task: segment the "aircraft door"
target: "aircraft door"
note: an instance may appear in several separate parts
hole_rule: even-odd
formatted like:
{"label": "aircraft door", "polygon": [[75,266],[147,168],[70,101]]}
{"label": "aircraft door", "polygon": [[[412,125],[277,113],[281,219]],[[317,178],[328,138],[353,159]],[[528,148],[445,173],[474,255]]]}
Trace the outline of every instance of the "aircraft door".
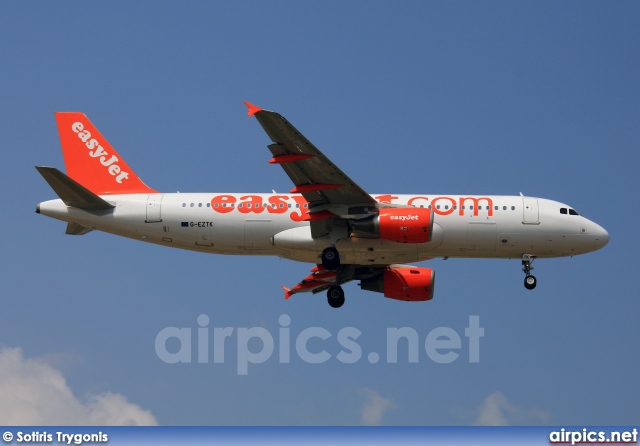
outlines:
{"label": "aircraft door", "polygon": [[146,208],[146,217],[145,222],[149,223],[162,221],[161,214],[161,204],[163,196],[162,194],[153,194],[148,196]]}
{"label": "aircraft door", "polygon": [[528,224],[539,224],[539,216],[538,199],[530,197],[522,197],[523,201],[523,223]]}
{"label": "aircraft door", "polygon": [[203,246],[212,246],[213,244],[211,233],[211,226],[207,224],[208,225],[199,225],[195,224],[196,232],[196,244]]}

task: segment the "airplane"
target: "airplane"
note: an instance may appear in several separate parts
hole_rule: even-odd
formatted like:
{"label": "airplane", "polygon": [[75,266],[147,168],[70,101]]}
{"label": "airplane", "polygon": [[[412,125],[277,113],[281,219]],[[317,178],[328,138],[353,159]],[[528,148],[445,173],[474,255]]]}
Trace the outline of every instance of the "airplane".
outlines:
{"label": "airplane", "polygon": [[97,230],[158,245],[215,254],[246,255],[268,255],[313,264],[310,274],[292,288],[283,287],[286,299],[301,292],[319,293],[325,291],[329,305],[337,309],[345,303],[344,283],[359,279],[361,289],[381,293],[388,298],[406,301],[430,301],[434,296],[435,271],[411,264],[436,258],[500,258],[521,260],[525,288],[536,288],[537,280],[531,273],[534,259],[579,255],[597,250],[608,244],[609,235],[604,228],[582,216],[571,206],[552,200],[526,196],[369,194],[352,180],[281,115],[245,102],[250,117],[255,117],[272,141],[268,146],[272,156],[268,163],[281,166],[294,184],[288,193],[163,193],[147,186],[82,112],[55,112],[66,170],[66,174],[53,167],[37,166],[38,170],[60,199],[38,203],[35,212],[67,222],[66,234],[81,235]]}

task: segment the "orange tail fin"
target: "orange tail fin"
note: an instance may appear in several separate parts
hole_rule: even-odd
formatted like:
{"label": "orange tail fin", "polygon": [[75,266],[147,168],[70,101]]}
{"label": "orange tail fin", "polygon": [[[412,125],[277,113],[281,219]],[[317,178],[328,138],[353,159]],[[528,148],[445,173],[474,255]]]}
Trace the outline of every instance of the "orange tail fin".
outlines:
{"label": "orange tail fin", "polygon": [[146,186],[85,115],[78,112],[55,112],[67,175],[97,195],[113,194],[156,193],[158,192]]}

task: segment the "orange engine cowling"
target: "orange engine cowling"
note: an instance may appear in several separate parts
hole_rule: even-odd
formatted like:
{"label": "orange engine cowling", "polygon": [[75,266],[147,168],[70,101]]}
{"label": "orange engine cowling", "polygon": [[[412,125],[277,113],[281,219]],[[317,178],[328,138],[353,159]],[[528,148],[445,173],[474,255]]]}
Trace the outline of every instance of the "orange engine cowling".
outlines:
{"label": "orange engine cowling", "polygon": [[384,271],[383,279],[384,281],[384,295],[389,298],[408,301],[420,301],[431,300],[433,297],[435,277],[435,271],[429,268],[390,268]]}
{"label": "orange engine cowling", "polygon": [[389,267],[381,274],[369,279],[362,280],[360,285],[363,290],[383,292],[385,297],[398,300],[411,301],[427,301],[433,298],[435,279],[435,271],[429,268],[407,267],[409,268]]}
{"label": "orange engine cowling", "polygon": [[392,241],[406,243],[425,243],[431,240],[433,224],[433,209],[425,208],[389,208],[385,209],[381,209],[379,215],[379,232],[381,238]]}
{"label": "orange engine cowling", "polygon": [[434,215],[433,209],[425,208],[420,208],[408,207],[406,208],[384,208],[379,210],[379,213],[364,219],[351,222],[351,227],[354,233],[358,235],[363,235],[367,237],[378,236],[383,239],[403,243],[426,243],[431,241],[433,229]]}

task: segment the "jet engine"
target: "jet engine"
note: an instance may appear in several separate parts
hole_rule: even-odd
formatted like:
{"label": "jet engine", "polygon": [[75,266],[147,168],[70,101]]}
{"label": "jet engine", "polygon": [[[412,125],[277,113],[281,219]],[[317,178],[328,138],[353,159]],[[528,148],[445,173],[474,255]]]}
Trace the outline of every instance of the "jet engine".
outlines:
{"label": "jet engine", "polygon": [[378,236],[383,239],[396,242],[405,243],[426,243],[430,241],[432,236],[434,215],[433,210],[428,208],[386,208],[380,209],[378,214],[364,219],[355,221],[351,225],[354,232],[370,236]]}
{"label": "jet engine", "polygon": [[435,271],[429,268],[405,267],[388,267],[383,273],[371,278],[361,280],[360,286],[364,290],[384,293],[384,296],[392,299],[408,301],[424,301],[433,299],[435,276]]}

